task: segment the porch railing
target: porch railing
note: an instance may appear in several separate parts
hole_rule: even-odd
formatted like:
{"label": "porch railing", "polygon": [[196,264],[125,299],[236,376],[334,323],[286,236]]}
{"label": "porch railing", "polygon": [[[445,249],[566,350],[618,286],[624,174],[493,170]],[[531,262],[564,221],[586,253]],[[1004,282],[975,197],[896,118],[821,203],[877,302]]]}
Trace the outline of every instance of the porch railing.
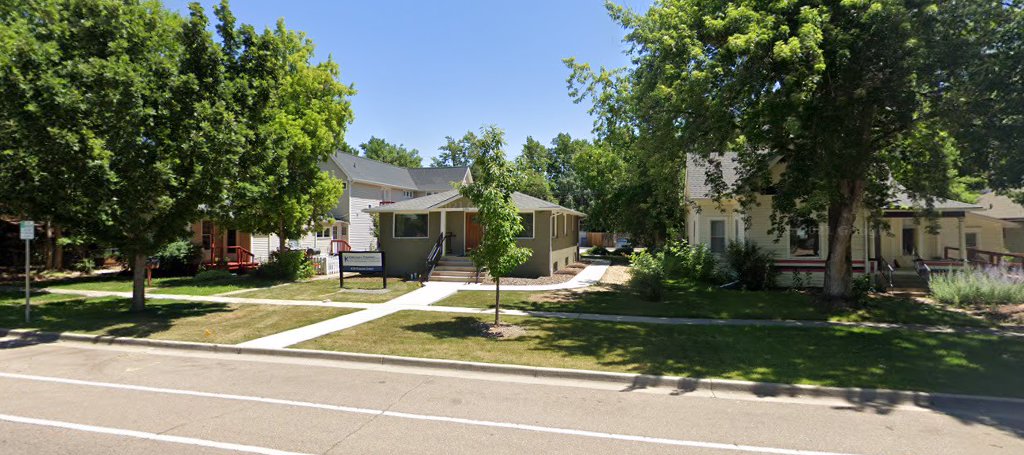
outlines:
{"label": "porch railing", "polygon": [[441,233],[426,258],[424,271],[421,275],[420,280],[422,282],[429,280],[430,276],[440,259],[444,254],[444,245],[446,241],[455,236],[451,233]]}
{"label": "porch railing", "polygon": [[344,251],[352,251],[351,245],[347,241],[339,239],[335,239],[330,241],[330,255],[336,255]]}
{"label": "porch railing", "polygon": [[894,287],[894,278],[893,277],[895,269],[882,257],[878,257],[879,271],[879,276],[883,279],[882,288],[885,292]]}
{"label": "porch railing", "polygon": [[230,246],[226,247],[229,253],[235,253],[235,262],[242,264],[252,264],[256,262],[254,254],[246,248],[239,246]]}
{"label": "porch railing", "polygon": [[[1017,253],[999,252],[978,249],[968,247],[966,250],[966,257],[967,261],[981,264],[995,265],[996,266],[1002,265],[1006,262],[1015,266],[1020,266],[1024,265],[1024,254]],[[964,255],[960,254],[960,249],[957,247],[947,247],[944,248],[944,255],[945,259],[965,259]],[[951,255],[951,251],[957,251],[956,258]]]}

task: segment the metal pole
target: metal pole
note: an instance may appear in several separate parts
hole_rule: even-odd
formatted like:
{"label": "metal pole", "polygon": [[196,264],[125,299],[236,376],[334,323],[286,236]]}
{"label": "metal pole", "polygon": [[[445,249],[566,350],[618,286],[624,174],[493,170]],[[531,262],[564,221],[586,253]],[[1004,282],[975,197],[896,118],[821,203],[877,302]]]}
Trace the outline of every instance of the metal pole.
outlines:
{"label": "metal pole", "polygon": [[339,260],[339,267],[340,283],[340,287],[344,289],[344,275],[343,260],[343,256],[344,252],[342,251],[338,254]]}
{"label": "metal pole", "polygon": [[24,311],[26,323],[30,322],[31,313],[30,306],[30,240],[26,239],[25,242],[25,306]]}
{"label": "metal pole", "polygon": [[387,283],[386,266],[385,257],[386,257],[384,252],[381,252],[381,262],[383,285],[383,289],[387,289]]}

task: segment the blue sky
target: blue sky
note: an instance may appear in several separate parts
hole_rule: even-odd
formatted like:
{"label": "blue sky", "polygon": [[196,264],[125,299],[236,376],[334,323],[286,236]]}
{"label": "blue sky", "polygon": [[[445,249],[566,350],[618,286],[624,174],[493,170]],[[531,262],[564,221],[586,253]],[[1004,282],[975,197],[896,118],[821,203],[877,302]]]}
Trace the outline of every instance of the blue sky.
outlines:
{"label": "blue sky", "polygon": [[[610,20],[601,0],[497,1],[303,1],[235,0],[231,7],[239,22],[250,23],[262,30],[283,16],[289,28],[304,31],[316,43],[318,59],[331,55],[340,65],[342,82],[355,84],[358,94],[352,98],[355,120],[346,134],[346,141],[356,147],[372,135],[419,150],[422,157],[433,157],[448,135],[456,137],[490,123],[505,129],[509,155],[516,156],[529,134],[546,144],[561,131],[576,137],[591,137],[592,120],[586,112],[588,106],[573,104],[567,93],[565,80],[570,73],[561,60],[569,56],[590,64],[617,67],[628,63],[622,38],[625,32]],[[634,0],[617,2],[641,11],[650,4],[650,0]],[[171,9],[187,13],[187,0],[165,1]],[[214,0],[199,1],[211,17]]]}

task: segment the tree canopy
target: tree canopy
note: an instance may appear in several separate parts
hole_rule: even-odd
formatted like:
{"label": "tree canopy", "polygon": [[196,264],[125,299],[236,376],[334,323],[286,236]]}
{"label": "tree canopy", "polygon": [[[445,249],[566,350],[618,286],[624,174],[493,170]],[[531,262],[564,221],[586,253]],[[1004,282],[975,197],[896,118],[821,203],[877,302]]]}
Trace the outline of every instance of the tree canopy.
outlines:
{"label": "tree canopy", "polygon": [[[1009,188],[1022,185],[1021,160],[1021,4],[1017,1],[977,1],[855,0],[839,2],[814,0],[784,2],[661,0],[641,15],[609,3],[610,16],[626,29],[633,66],[617,70],[595,69],[571,60],[570,94],[578,100],[592,99],[598,136],[623,153],[674,171],[638,170],[635,174],[653,190],[676,184],[687,153],[712,163],[707,179],[720,197],[731,195],[749,207],[771,186],[774,229],[780,236],[791,223],[813,220],[828,221],[829,241],[825,293],[834,302],[849,296],[851,279],[850,248],[856,212],[863,205],[877,215],[897,189],[889,179],[926,204],[950,193],[959,171],[984,177],[992,187]],[[740,183],[727,188],[716,163],[726,151],[738,154]],[[769,180],[768,166],[781,160],[786,168],[777,182]]]}
{"label": "tree canopy", "polygon": [[168,11],[154,1],[76,0],[0,2],[0,129],[0,186],[7,211],[71,227],[82,235],[116,247],[130,259],[135,272],[134,310],[144,307],[143,271],[146,257],[168,242],[184,236],[187,224],[197,218],[200,206],[219,203],[224,175],[228,174],[238,154],[237,120],[226,91],[225,76],[202,9],[193,3],[188,20]]}
{"label": "tree canopy", "polygon": [[372,136],[367,142],[359,145],[365,157],[371,159],[402,167],[411,168],[417,168],[422,167],[422,160],[417,149],[407,149],[402,144],[397,145],[388,142],[383,139]]}
{"label": "tree canopy", "polygon": [[480,136],[474,136],[475,140],[467,145],[473,152],[474,161],[480,169],[479,173],[474,175],[474,183],[458,187],[461,194],[471,200],[478,209],[478,217],[483,229],[483,235],[479,246],[470,253],[476,266],[486,268],[488,274],[496,281],[495,324],[500,324],[500,279],[508,275],[517,267],[528,260],[532,253],[530,249],[517,246],[516,237],[524,229],[520,220],[518,208],[512,201],[512,195],[517,184],[515,171],[505,156],[503,148],[505,144],[503,131],[494,126],[482,128]]}
{"label": "tree canopy", "polygon": [[343,191],[342,183],[318,167],[344,145],[344,130],[353,118],[349,99],[356,91],[340,82],[338,65],[332,58],[313,64],[314,45],[303,33],[289,30],[281,19],[274,28],[258,33],[249,25],[237,26],[226,0],[215,10],[220,22],[216,28],[223,42],[222,57],[229,77],[237,116],[242,119],[245,148],[236,169],[221,178],[233,177],[227,198],[216,210],[217,217],[238,228],[251,232],[278,235],[281,249],[285,249],[287,239],[296,239],[309,232],[318,229],[337,205]]}

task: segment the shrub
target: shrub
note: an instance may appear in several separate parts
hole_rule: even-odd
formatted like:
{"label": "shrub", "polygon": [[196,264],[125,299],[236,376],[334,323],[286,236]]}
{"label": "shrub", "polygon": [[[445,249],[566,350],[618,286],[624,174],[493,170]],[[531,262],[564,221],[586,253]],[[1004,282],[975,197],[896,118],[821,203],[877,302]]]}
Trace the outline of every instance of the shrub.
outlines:
{"label": "shrub", "polygon": [[681,278],[697,282],[714,284],[721,281],[721,276],[717,259],[705,245],[690,245],[685,240],[671,241],[666,246],[664,256],[664,271],[668,277]]}
{"label": "shrub", "polygon": [[853,279],[852,283],[851,296],[856,303],[863,303],[866,301],[868,294],[875,291],[873,279],[870,275],[864,275]]}
{"label": "shrub", "polygon": [[629,256],[635,253],[633,247],[627,246],[622,246],[624,247],[619,247],[613,250],[611,254],[621,256]]}
{"label": "shrub", "polygon": [[285,250],[271,253],[270,260],[259,268],[257,272],[259,276],[271,279],[293,281],[303,279],[307,279],[313,276],[315,272],[314,266],[303,250]]}
{"label": "shrub", "polygon": [[731,242],[727,248],[726,255],[726,260],[735,278],[745,290],[762,290],[774,287],[778,273],[775,268],[773,255],[752,242],[747,241],[743,242]]}
{"label": "shrub", "polygon": [[193,280],[202,282],[220,280],[229,278],[233,276],[233,274],[226,270],[218,269],[212,269],[208,270],[204,270],[193,277]]}
{"label": "shrub", "polygon": [[91,258],[85,258],[74,262],[71,268],[75,271],[83,273],[90,273],[94,271],[95,267],[95,261]]}
{"label": "shrub", "polygon": [[595,246],[586,251],[588,255],[599,256],[605,256],[611,253],[603,246]]}
{"label": "shrub", "polygon": [[664,258],[663,253],[653,254],[645,251],[641,251],[633,254],[630,258],[631,266],[630,273],[629,286],[639,293],[647,300],[656,301],[661,299],[664,289],[665,270],[664,269]]}
{"label": "shrub", "polygon": [[160,261],[159,272],[160,275],[171,276],[177,276],[194,274],[197,270],[198,263],[201,262],[202,252],[199,246],[194,244],[188,240],[180,240],[169,243],[154,255]]}
{"label": "shrub", "polygon": [[982,268],[971,267],[960,271],[954,271],[947,273],[932,274],[929,285],[932,294],[939,302],[958,306],[1014,304],[1024,303],[1024,277],[1019,272],[1015,274],[1007,270],[998,267]]}

